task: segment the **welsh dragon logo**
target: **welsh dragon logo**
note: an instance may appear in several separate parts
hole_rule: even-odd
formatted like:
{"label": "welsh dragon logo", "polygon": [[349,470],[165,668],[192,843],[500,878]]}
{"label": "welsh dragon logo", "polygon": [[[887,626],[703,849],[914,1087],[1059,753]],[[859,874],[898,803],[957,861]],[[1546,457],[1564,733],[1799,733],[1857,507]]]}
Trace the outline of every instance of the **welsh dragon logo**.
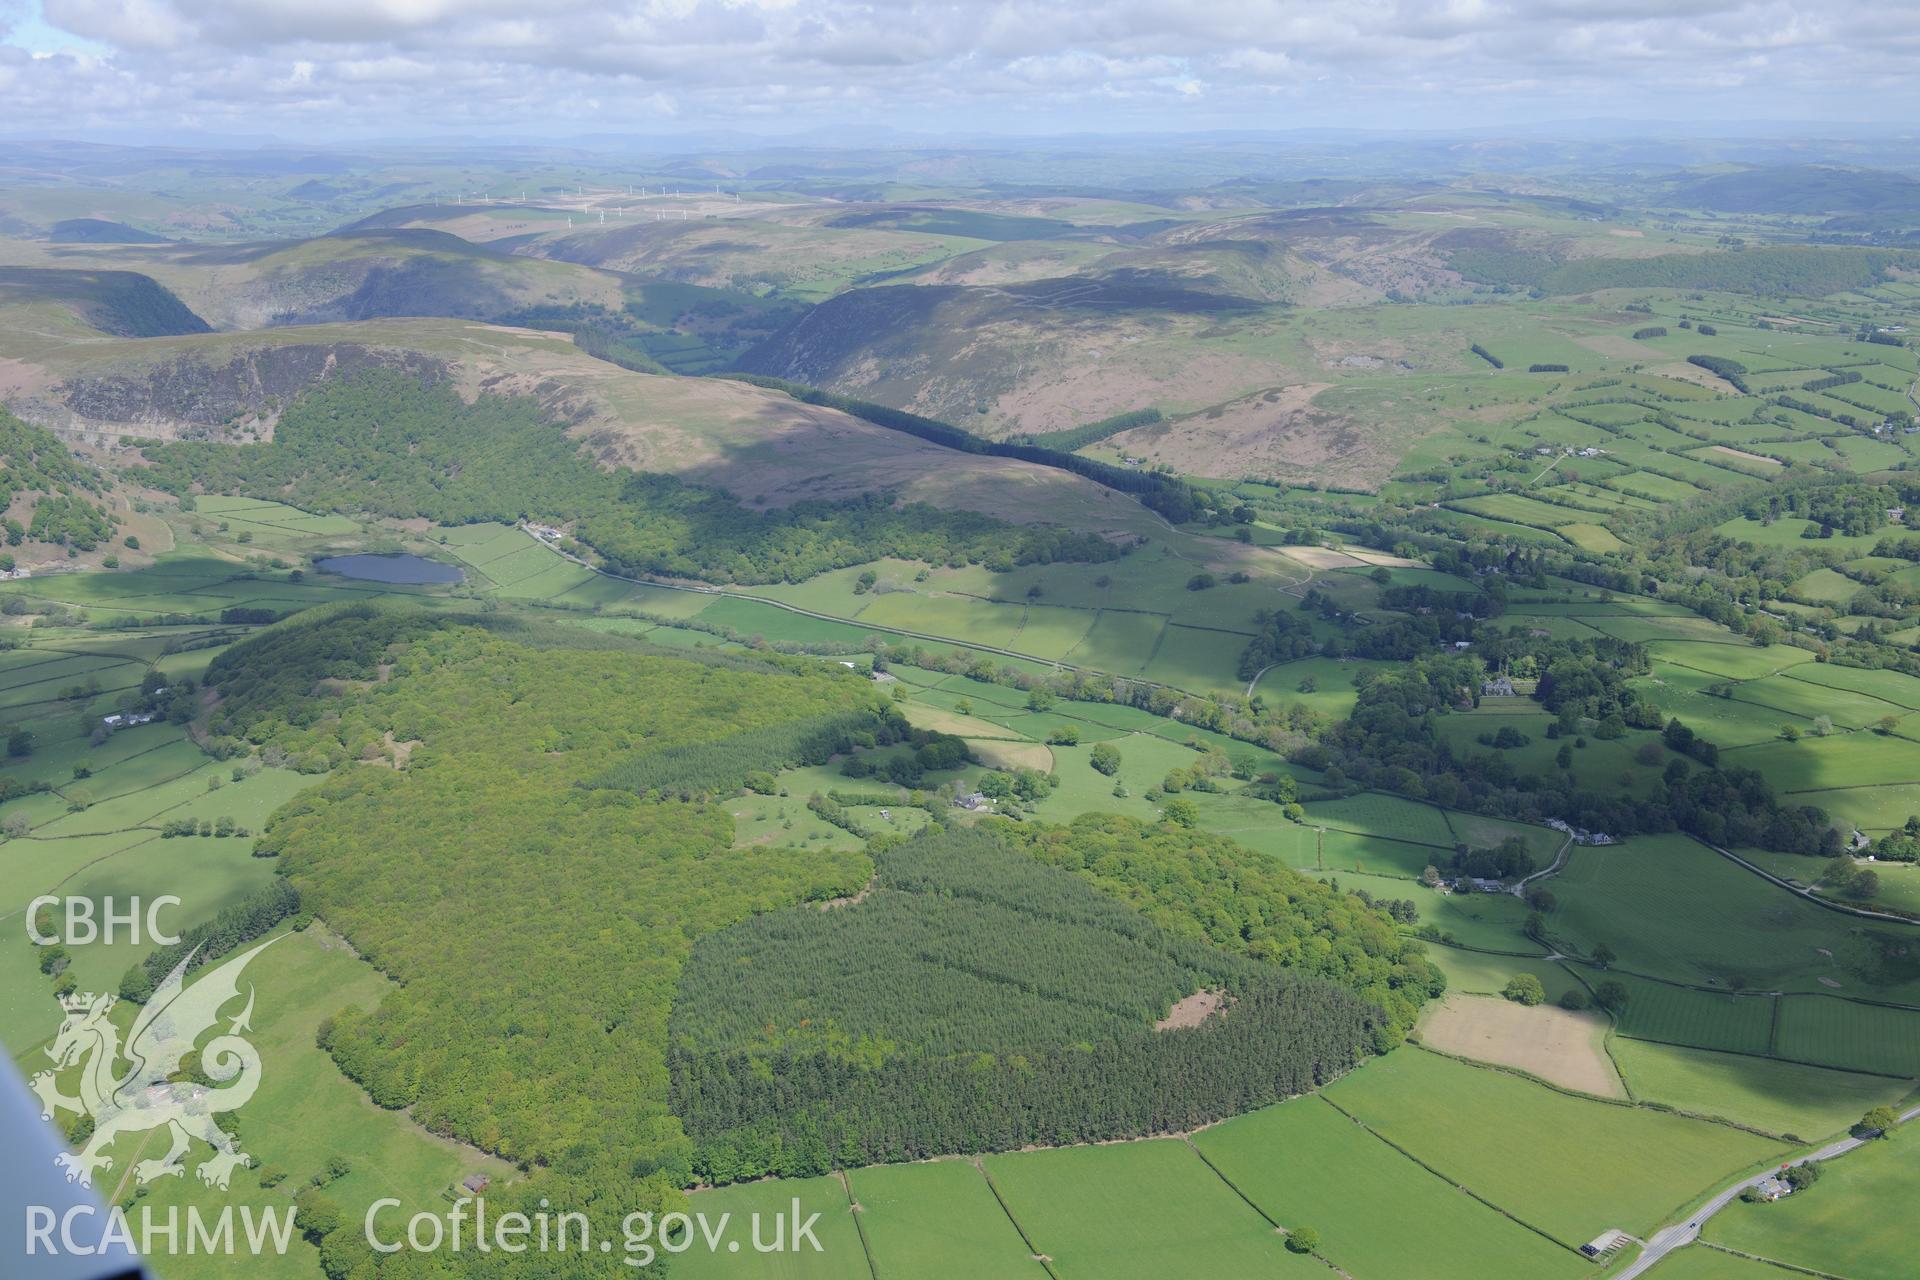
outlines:
{"label": "welsh dragon logo", "polygon": [[[41,1101],[43,1119],[63,1110],[92,1116],[95,1128],[81,1151],[56,1156],[69,1181],[90,1187],[96,1171],[113,1167],[106,1150],[120,1135],[169,1128],[172,1147],[162,1158],[141,1160],[132,1169],[139,1184],[184,1173],[183,1159],[196,1138],[214,1149],[195,1171],[206,1185],[226,1190],[233,1170],[253,1162],[215,1121],[216,1113],[238,1109],[255,1094],[261,1075],[260,1055],[239,1033],[248,1029],[255,999],[249,985],[246,1006],[201,1051],[200,1062],[206,1077],[225,1085],[214,1089],[180,1077],[182,1062],[201,1036],[218,1022],[220,1009],[238,996],[241,971],[270,942],[248,951],[186,986],[183,980],[193,954],[182,960],[159,986],[133,1022],[124,1046],[108,1015],[117,1001],[112,994],[69,995],[60,1000],[66,1017],[47,1053],[57,1065],[34,1076],[30,1084]],[[59,1073],[79,1065],[78,1097],[63,1094],[56,1080]]]}

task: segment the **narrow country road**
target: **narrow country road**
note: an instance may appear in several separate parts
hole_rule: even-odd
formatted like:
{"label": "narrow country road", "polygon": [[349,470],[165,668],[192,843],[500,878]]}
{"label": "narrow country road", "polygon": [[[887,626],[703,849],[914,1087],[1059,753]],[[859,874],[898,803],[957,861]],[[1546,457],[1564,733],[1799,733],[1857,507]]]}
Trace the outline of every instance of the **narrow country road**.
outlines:
{"label": "narrow country road", "polygon": [[[1747,1189],[1757,1185],[1775,1172],[1769,1169],[1719,1193],[1686,1218],[1684,1222],[1657,1232],[1645,1245],[1641,1253],[1629,1267],[1615,1275],[1611,1280],[1634,1280],[1652,1268],[1671,1252],[1696,1241],[1705,1222],[1723,1209]],[[1835,1142],[1801,1159],[1822,1162],[1840,1157],[1864,1145],[1866,1140],[1850,1137]],[[1916,1105],[1898,1116],[1901,1124],[1920,1116],[1920,1105]]]}
{"label": "narrow country road", "polygon": [[1525,898],[1527,885],[1534,881],[1555,875],[1563,868],[1575,838],[1569,833],[1552,862],[1548,867],[1530,874],[1510,887],[1509,892],[1518,897]]}

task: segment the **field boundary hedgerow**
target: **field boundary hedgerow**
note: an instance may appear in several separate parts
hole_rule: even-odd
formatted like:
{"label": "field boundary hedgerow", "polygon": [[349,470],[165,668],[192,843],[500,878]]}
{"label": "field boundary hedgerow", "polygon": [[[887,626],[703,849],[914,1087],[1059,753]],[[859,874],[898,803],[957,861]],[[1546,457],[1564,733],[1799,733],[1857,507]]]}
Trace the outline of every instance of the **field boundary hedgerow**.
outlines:
{"label": "field boundary hedgerow", "polygon": [[1544,1229],[1522,1218],[1458,1181],[1405,1148],[1323,1094],[1315,1094],[1318,1098],[1367,1133],[1419,1167],[1509,1220],[1555,1245],[1581,1256],[1578,1247],[1560,1239]]}
{"label": "field boundary hedgerow", "polygon": [[1028,1249],[1030,1255],[1042,1268],[1052,1280],[1059,1280],[1051,1265],[1051,1259],[1040,1251],[1022,1223],[1014,1213],[980,1157],[972,1157],[968,1162],[979,1172],[1007,1219]]}

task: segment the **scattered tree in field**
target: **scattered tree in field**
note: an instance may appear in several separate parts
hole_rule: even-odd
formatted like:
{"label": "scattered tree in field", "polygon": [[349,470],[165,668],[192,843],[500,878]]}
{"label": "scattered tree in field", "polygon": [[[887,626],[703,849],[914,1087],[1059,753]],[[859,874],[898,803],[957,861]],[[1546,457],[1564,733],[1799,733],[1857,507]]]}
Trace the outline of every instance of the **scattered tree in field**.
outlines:
{"label": "scattered tree in field", "polygon": [[1543,985],[1537,976],[1529,973],[1516,974],[1508,981],[1503,990],[1503,995],[1509,1000],[1527,1007],[1537,1006],[1545,1000],[1545,993]]}
{"label": "scattered tree in field", "polygon": [[1623,1011],[1629,1000],[1628,990],[1623,984],[1615,980],[1609,980],[1599,984],[1595,989],[1594,1002],[1602,1008],[1616,1015]]}
{"label": "scattered tree in field", "polygon": [[1105,775],[1111,776],[1117,773],[1122,763],[1121,753],[1111,743],[1101,742],[1094,745],[1089,754],[1089,762],[1092,768]]}
{"label": "scattered tree in field", "polygon": [[1594,963],[1601,968],[1609,968],[1616,962],[1617,957],[1611,948],[1603,942],[1595,947],[1592,958]]}
{"label": "scattered tree in field", "polygon": [[1162,816],[1166,822],[1183,827],[1191,828],[1197,825],[1199,815],[1197,805],[1190,799],[1180,796],[1167,798],[1163,805]]}
{"label": "scattered tree in field", "polygon": [[1559,1006],[1565,1010],[1577,1012],[1587,1009],[1590,1002],[1585,992],[1577,986],[1568,989],[1560,998],[1558,1002]]}
{"label": "scattered tree in field", "polygon": [[1851,1131],[1855,1137],[1888,1137],[1897,1122],[1898,1117],[1890,1106],[1880,1105],[1869,1110],[1852,1127]]}
{"label": "scattered tree in field", "polygon": [[1312,1254],[1318,1247],[1320,1241],[1316,1230],[1309,1226],[1296,1226],[1289,1229],[1285,1239],[1286,1247],[1291,1251],[1301,1254]]}

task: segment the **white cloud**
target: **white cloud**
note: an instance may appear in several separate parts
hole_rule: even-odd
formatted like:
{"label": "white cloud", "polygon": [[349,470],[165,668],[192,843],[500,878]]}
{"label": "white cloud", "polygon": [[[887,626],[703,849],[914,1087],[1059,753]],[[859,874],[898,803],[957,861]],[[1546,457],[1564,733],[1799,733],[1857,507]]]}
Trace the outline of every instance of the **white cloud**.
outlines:
{"label": "white cloud", "polygon": [[576,131],[618,130],[668,114],[707,126],[778,114],[792,127],[851,119],[918,128],[1282,127],[1303,122],[1435,127],[1484,121],[1489,110],[1516,121],[1576,115],[1911,117],[1920,98],[1909,71],[1920,48],[1920,6],[1904,0],[1234,0],[694,0],[398,0],[44,0],[38,17],[24,0],[0,0],[0,39],[45,53],[62,37],[94,54],[36,75],[19,68],[0,89],[0,115],[17,130],[72,125],[134,111],[148,128],[191,119],[202,126],[272,130],[304,125],[314,107],[331,114],[329,136],[501,127],[525,133],[550,123]]}

